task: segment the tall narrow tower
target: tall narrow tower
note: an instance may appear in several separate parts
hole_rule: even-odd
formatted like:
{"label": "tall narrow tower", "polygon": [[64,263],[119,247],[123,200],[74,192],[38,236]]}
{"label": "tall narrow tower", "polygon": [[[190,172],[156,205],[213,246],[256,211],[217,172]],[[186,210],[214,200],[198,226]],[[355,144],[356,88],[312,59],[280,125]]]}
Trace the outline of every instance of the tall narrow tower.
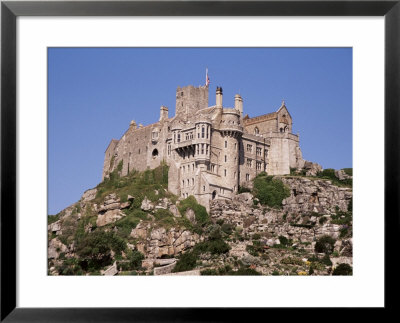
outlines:
{"label": "tall narrow tower", "polygon": [[185,121],[189,117],[193,115],[197,110],[209,107],[208,106],[208,86],[204,86],[196,87],[190,85],[185,87],[178,87],[176,93],[176,105],[175,116],[181,116]]}

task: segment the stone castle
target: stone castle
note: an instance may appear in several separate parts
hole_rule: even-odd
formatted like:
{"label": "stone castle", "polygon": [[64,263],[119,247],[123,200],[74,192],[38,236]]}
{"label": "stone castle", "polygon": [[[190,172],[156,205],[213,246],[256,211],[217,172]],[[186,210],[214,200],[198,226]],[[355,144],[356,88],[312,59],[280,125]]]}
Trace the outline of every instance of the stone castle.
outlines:
{"label": "stone castle", "polygon": [[216,88],[216,104],[209,107],[209,86],[188,86],[177,88],[176,99],[175,116],[169,117],[167,107],[161,105],[159,121],[146,126],[138,125],[132,120],[129,127],[120,140],[112,139],[106,150],[103,171],[103,179],[116,168],[120,161],[124,161],[121,175],[126,175],[133,170],[141,171],[157,167],[164,161],[169,165],[168,184],[169,191],[183,198],[193,195],[199,203],[209,209],[210,201],[216,198],[230,199],[237,193],[239,186],[251,186],[251,180],[259,173],[264,171],[271,175],[282,175],[290,173],[290,168],[302,168],[305,164],[299,145],[299,136],[292,133],[292,118],[283,101],[278,111],[251,118],[243,113],[243,99],[239,94],[235,95],[233,108],[223,107],[223,92],[221,87]]}

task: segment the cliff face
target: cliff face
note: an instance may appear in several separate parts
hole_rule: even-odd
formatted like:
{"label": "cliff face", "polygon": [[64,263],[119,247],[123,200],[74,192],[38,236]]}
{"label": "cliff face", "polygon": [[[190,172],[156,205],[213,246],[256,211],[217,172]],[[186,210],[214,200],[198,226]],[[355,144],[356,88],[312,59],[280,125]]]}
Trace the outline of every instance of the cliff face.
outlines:
{"label": "cliff face", "polygon": [[[352,188],[335,186],[327,179],[283,176],[274,178],[283,182],[289,190],[290,196],[284,199],[280,208],[273,208],[263,205],[250,193],[236,194],[232,200],[215,199],[211,202],[209,216],[193,199],[178,200],[162,187],[136,196],[117,192],[101,193],[101,187],[86,191],[78,202],[65,209],[48,225],[49,239],[48,249],[49,275],[68,274],[167,274],[176,268],[197,269],[192,273],[213,274],[232,274],[299,275],[308,274],[329,275],[339,263],[352,264]],[[182,266],[183,254],[192,259],[189,265]]]}

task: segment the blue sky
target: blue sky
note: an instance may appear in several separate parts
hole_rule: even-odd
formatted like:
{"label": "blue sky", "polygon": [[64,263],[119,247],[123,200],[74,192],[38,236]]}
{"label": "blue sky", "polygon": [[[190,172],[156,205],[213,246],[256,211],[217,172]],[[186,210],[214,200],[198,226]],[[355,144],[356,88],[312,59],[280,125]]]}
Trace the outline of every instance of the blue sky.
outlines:
{"label": "blue sky", "polygon": [[169,107],[169,117],[173,116],[175,111],[175,93],[178,86],[195,85],[205,85],[205,68],[208,67],[210,80],[209,106],[215,104],[215,86],[223,86],[223,106],[233,107],[234,95],[239,92],[244,100],[244,113],[251,117],[276,111],[284,98],[287,107],[293,118],[293,132],[300,134],[300,145],[304,159],[317,162],[325,168],[336,168],[352,167],[352,48],[48,48],[48,171],[49,197],[48,214],[54,214],[78,200],[84,191],[97,185],[101,180],[104,152],[112,138],[119,139],[128,127],[132,119],[144,125],[158,121],[160,105]]}

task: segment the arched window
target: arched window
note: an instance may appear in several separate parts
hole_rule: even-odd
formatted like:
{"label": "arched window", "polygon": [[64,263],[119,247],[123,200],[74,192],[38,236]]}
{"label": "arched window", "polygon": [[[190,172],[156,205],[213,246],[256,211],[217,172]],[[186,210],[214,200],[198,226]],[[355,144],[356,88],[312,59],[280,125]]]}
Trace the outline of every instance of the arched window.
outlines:
{"label": "arched window", "polygon": [[257,127],[255,127],[254,131],[254,135],[255,133],[256,135],[259,134],[259,128]]}
{"label": "arched window", "polygon": [[156,149],[155,148],[152,152],[152,156],[154,157],[158,156],[158,150]]}

